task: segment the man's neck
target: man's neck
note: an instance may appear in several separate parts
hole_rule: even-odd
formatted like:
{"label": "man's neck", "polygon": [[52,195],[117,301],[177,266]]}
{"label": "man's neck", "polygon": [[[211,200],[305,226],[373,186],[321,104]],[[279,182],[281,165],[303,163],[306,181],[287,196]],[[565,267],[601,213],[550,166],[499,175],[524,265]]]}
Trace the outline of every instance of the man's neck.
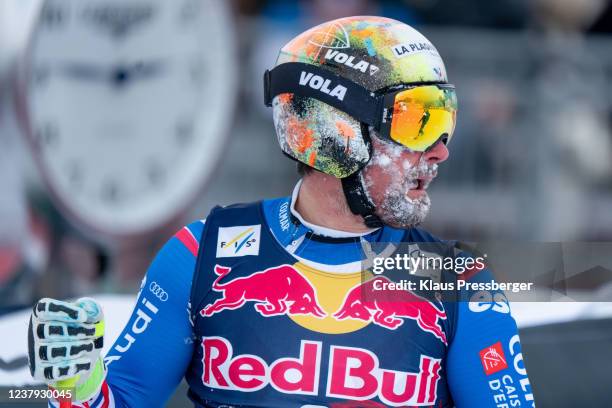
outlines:
{"label": "man's neck", "polygon": [[353,233],[362,233],[372,231],[365,225],[362,217],[354,214],[350,211],[343,192],[340,180],[336,178],[317,171],[313,171],[305,176],[300,187],[297,199],[295,204],[295,208],[305,221],[310,223],[331,229]]}

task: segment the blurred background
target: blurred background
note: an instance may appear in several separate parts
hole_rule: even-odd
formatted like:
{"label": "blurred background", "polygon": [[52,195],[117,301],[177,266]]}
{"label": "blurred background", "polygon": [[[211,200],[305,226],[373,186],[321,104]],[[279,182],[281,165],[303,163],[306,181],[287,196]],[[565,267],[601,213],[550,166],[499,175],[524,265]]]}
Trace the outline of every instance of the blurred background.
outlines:
{"label": "blurred background", "polygon": [[[205,217],[213,206],[288,195],[298,178],[294,164],[281,154],[274,132],[270,110],[263,106],[262,72],[273,65],[279,48],[299,32],[321,22],[349,15],[384,15],[414,25],[437,46],[459,98],[458,126],[450,148],[451,154],[429,191],[434,205],[424,228],[445,239],[543,241],[612,241],[612,4],[606,0],[302,0],[164,1],[146,0],[0,0],[0,323],[3,345],[12,329],[21,330],[25,308],[42,296],[61,298],[104,293],[109,302],[130,302],[155,252],[181,225]],[[612,361],[612,322],[610,310],[612,271],[599,269],[590,289],[599,290],[598,303],[571,306],[545,305],[517,307],[528,369],[539,406],[612,406],[612,394],[603,361]],[[25,382],[24,342],[0,356],[0,385]]]}

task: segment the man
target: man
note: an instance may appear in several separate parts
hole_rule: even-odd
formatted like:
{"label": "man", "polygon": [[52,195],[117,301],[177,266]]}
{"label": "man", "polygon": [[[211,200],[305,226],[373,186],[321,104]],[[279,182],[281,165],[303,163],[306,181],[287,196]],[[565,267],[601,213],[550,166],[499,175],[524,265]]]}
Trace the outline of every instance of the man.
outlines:
{"label": "man", "polygon": [[[149,407],[163,405],[183,376],[189,382],[189,396],[197,407],[338,407],[430,406],[443,407],[533,406],[533,399],[522,359],[516,327],[502,293],[488,294],[496,301],[473,303],[427,299],[399,290],[385,300],[369,288],[391,280],[364,270],[365,249],[388,243],[442,243],[416,226],[426,217],[430,204],[426,189],[449,154],[446,144],[454,131],[456,104],[454,88],[448,84],[444,65],[434,46],[418,32],[401,22],[379,17],[351,17],[324,23],[298,36],[281,50],[276,65],[264,78],[266,104],[272,105],[277,137],[284,153],[297,161],[303,177],[289,197],[214,209],[205,220],[181,229],[157,255],[146,275],[132,317],[103,362],[99,356],[100,338],[95,323],[103,320],[101,310],[91,298],[68,303],[43,298],[36,306],[31,320],[30,359],[32,374],[57,388],[59,379],[76,381],[76,398],[86,406]],[[456,281],[482,279],[488,272],[476,270],[443,278]]]}

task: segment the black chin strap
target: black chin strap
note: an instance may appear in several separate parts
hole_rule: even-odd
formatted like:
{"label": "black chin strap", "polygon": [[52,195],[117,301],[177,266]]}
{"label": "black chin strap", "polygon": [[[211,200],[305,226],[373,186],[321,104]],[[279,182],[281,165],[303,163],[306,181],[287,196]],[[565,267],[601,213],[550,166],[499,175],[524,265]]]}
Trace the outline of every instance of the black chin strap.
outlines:
{"label": "black chin strap", "polygon": [[365,225],[370,228],[378,228],[383,226],[383,224],[379,217],[375,213],[375,207],[370,201],[365,193],[363,186],[359,177],[359,171],[349,176],[341,179],[344,194],[350,209],[354,214],[363,216]]}
{"label": "black chin strap", "polygon": [[[379,217],[375,213],[375,207],[366,194],[363,184],[359,175],[361,170],[341,179],[344,194],[349,207],[352,213],[363,217],[365,225],[370,228],[381,228],[383,224]],[[373,152],[368,125],[362,122],[361,129],[362,136],[368,147],[370,158],[372,157]]]}

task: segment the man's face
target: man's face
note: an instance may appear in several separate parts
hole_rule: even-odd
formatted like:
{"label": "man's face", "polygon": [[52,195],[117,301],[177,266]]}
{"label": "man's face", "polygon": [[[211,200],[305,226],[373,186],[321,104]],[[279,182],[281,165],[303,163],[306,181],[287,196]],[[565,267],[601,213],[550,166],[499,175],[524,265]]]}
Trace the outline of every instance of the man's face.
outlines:
{"label": "man's face", "polygon": [[447,147],[440,141],[427,152],[413,152],[406,148],[393,142],[380,139],[375,132],[371,132],[373,148],[373,157],[361,172],[362,182],[368,196],[377,208],[376,213],[385,224],[398,228],[406,228],[421,223],[429,212],[430,200],[426,190],[431,181],[436,177],[438,164],[447,159],[449,154]]}

